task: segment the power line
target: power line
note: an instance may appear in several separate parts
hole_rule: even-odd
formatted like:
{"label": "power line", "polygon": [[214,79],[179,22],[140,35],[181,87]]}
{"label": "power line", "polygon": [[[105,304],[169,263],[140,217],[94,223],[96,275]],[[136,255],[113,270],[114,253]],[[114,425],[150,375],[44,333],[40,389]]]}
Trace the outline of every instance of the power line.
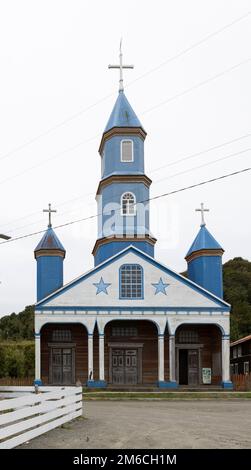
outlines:
{"label": "power line", "polygon": [[[146,114],[183,96],[200,87],[205,85],[214,80],[230,72],[251,61],[251,58],[249,58],[207,79],[202,81],[191,87],[161,102],[144,111],[142,115]],[[79,143],[72,147],[63,151],[57,153],[51,157],[40,163],[32,166],[15,175],[10,176],[0,182],[0,185],[5,183],[39,167],[48,162],[56,158],[77,148],[86,143],[94,140],[99,135],[97,135]]]}
{"label": "power line", "polygon": [[241,151],[233,153],[223,157],[217,159],[200,165],[192,168],[187,169],[169,176],[158,179],[155,183],[161,182],[165,180],[170,179],[174,177],[182,175],[201,168],[208,166],[212,164],[220,162],[238,155],[241,155],[248,152],[249,151],[251,151],[251,147]]}
{"label": "power line", "polygon": [[[137,204],[148,202],[155,200],[175,194],[198,187],[217,181],[225,179],[229,177],[237,175],[251,170],[251,167],[250,167],[240,170],[227,174],[197,183],[175,190],[158,195],[138,202]],[[65,227],[77,223],[93,219],[105,214],[105,211],[103,214],[101,213],[93,215],[83,218],[75,220],[62,224],[55,226],[54,229]],[[0,243],[0,245],[3,244],[8,243],[43,233],[47,232],[47,229],[31,233],[10,239]],[[120,211],[120,208],[113,211]],[[109,213],[108,215],[110,215],[110,211]]]}
{"label": "power line", "polygon": [[131,82],[129,82],[127,86],[129,86],[134,83],[141,79],[158,70],[169,63],[181,57],[192,50],[206,42],[210,39],[216,36],[222,32],[228,29],[239,22],[248,17],[251,13],[251,11],[250,11],[245,14],[230,23],[229,23],[221,28],[205,36],[205,37],[198,41],[194,43],[190,46],[184,49],[175,55],[171,57],[164,61],[159,65],[146,72]]}
{"label": "power line", "polygon": [[[204,43],[240,22],[249,16],[251,12],[249,10],[247,13],[237,18],[231,22],[225,25],[219,29],[207,35],[200,40],[194,43],[190,46],[182,50],[177,54],[172,56],[157,66],[151,69],[130,82],[128,83],[127,87],[130,86],[136,82],[143,79],[150,74],[155,72],[164,66],[176,60]],[[115,94],[112,92],[101,98],[95,102],[83,109],[73,114],[51,127],[30,139],[13,149],[6,153],[0,157],[0,161],[7,158],[51,133],[87,112],[101,103],[105,101],[109,98]]]}
{"label": "power line", "polygon": [[20,172],[14,175],[8,177],[0,182],[0,185],[5,183],[11,180],[19,177],[28,172],[38,168],[39,167],[67,153],[77,149],[78,148],[83,145],[96,139],[98,135],[96,135],[81,142],[69,148],[62,151],[58,152],[52,156],[47,159]]}
{"label": "power line", "polygon": [[183,157],[178,160],[170,162],[169,163],[153,169],[154,170],[150,170],[150,174],[154,173],[164,168],[169,167],[175,165],[184,161],[186,161],[201,155],[220,148],[231,143],[234,143],[240,140],[247,138],[251,136],[251,132],[241,136],[223,143],[212,146],[202,151],[196,152],[187,156]]}
{"label": "power line", "polygon": [[251,58],[249,58],[245,60],[240,62],[229,68],[211,77],[196,84],[180,93],[177,94],[153,106],[144,111],[142,114],[146,114],[150,112],[179,98],[212,81],[215,80],[236,69],[243,65],[244,65],[251,61]]}
{"label": "power line", "polygon": [[[152,170],[149,173],[150,175],[155,172],[166,167],[172,166],[181,162],[186,161],[195,157],[232,143],[236,142],[251,136],[250,132],[239,137],[224,142],[224,143],[212,146],[205,150],[191,154],[180,159]],[[154,181],[154,183],[157,183],[167,179],[170,179],[176,176],[186,173],[217,162],[246,152],[250,150],[250,147],[242,151],[236,152],[213,161],[207,162],[198,166],[183,171]],[[84,199],[94,194],[90,192],[72,199],[56,204],[58,207],[83,198]],[[1,228],[8,226],[12,223],[17,221],[22,220],[38,213],[37,211],[22,217],[14,220],[14,221],[1,225]],[[20,227],[16,227],[15,229],[8,230],[8,232],[12,232],[43,221],[43,219],[39,219],[39,221],[33,222]],[[68,213],[73,211],[70,210],[63,213]],[[63,215],[61,213],[59,216]]]}

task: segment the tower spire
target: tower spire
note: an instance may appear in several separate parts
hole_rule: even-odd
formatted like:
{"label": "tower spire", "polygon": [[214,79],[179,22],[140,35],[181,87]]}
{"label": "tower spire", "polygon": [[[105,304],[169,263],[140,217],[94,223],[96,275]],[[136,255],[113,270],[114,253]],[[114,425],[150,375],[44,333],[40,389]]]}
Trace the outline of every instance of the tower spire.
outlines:
{"label": "tower spire", "polygon": [[201,203],[201,208],[198,208],[194,210],[200,212],[201,212],[201,225],[199,226],[203,227],[206,226],[204,215],[205,212],[209,212],[209,209],[204,208],[204,203]]}
{"label": "tower spire", "polygon": [[133,69],[134,67],[134,65],[123,65],[123,61],[122,46],[122,37],[120,41],[119,58],[119,65],[108,65],[108,68],[111,69],[119,69],[120,71],[119,88],[119,92],[123,92],[124,91],[123,80],[123,69]]}

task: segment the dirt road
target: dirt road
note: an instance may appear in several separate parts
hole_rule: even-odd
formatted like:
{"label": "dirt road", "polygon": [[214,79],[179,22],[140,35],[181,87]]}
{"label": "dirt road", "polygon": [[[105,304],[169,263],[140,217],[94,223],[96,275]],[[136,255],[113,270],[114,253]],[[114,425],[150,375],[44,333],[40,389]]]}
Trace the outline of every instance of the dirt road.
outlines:
{"label": "dirt road", "polygon": [[212,401],[92,401],[84,403],[84,417],[63,426],[35,439],[19,447],[32,449],[45,448],[74,448],[78,449],[109,448],[142,448],[146,449],[157,448],[169,449],[182,448],[251,448],[251,400],[217,401]]}

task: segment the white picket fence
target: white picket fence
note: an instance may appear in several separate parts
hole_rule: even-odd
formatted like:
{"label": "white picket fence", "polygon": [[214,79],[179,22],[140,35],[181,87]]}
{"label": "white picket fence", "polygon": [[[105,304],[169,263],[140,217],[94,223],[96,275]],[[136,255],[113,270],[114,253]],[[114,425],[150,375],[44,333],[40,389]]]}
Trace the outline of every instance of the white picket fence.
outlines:
{"label": "white picket fence", "polygon": [[35,391],[34,387],[28,386],[20,387],[4,386],[0,386],[0,449],[8,449],[13,448],[82,415],[82,387],[49,387],[43,386]]}

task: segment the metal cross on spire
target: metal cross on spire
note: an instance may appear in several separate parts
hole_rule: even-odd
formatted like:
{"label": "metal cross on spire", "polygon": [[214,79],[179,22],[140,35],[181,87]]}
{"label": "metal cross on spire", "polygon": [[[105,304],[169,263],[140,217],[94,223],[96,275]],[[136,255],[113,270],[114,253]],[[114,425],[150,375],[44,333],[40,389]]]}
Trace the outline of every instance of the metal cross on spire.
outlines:
{"label": "metal cross on spire", "polygon": [[205,212],[209,212],[209,209],[204,208],[204,203],[201,203],[201,208],[195,209],[195,211],[197,211],[201,212],[201,227],[205,226],[206,225],[204,215]]}
{"label": "metal cross on spire", "polygon": [[48,228],[51,228],[52,227],[51,220],[51,213],[56,213],[57,211],[58,210],[53,210],[51,209],[51,205],[49,202],[48,207],[48,209],[44,209],[43,212],[45,212],[49,214],[49,219]]}
{"label": "metal cross on spire", "polygon": [[124,91],[123,82],[123,69],[133,69],[134,67],[134,65],[123,65],[123,61],[122,46],[122,40],[121,38],[120,44],[119,63],[119,65],[108,65],[108,68],[111,69],[119,69],[120,71],[119,90],[119,92],[123,92]]}

